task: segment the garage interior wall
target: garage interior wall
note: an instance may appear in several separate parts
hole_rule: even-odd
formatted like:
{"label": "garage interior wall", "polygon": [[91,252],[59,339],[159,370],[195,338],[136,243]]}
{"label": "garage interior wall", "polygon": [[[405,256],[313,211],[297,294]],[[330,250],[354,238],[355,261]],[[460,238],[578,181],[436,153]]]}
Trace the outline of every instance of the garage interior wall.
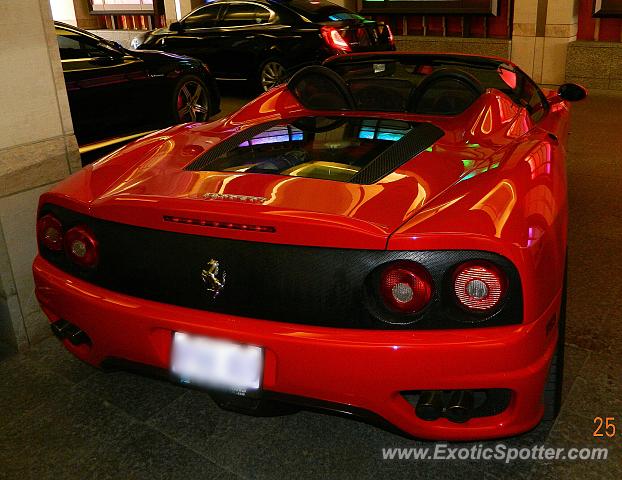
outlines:
{"label": "garage interior wall", "polygon": [[537,82],[544,84],[554,84],[559,85],[565,81],[566,73],[566,60],[569,44],[577,39],[578,15],[579,0],[519,0],[514,2],[513,29],[511,45],[511,60],[516,63]]}
{"label": "garage interior wall", "polygon": [[49,334],[49,329],[34,295],[31,264],[36,252],[35,219],[37,200],[42,192],[80,166],[78,148],[73,129],[54,29],[49,0],[1,0],[0,5],[0,75],[0,103],[4,112],[0,117],[0,342],[22,349]]}

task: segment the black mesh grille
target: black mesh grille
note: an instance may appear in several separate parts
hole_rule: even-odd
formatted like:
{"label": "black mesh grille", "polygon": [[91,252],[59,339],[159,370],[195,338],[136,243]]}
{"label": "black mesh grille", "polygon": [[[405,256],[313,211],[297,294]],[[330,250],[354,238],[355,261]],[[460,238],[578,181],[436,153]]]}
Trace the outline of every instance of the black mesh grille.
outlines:
{"label": "black mesh grille", "polygon": [[[355,250],[282,245],[231,240],[148,229],[90,218],[53,206],[46,206],[41,213],[53,212],[67,229],[80,222],[90,226],[100,242],[100,262],[96,270],[87,271],[72,264],[63,253],[55,253],[42,249],[42,255],[62,269],[89,282],[114,291],[145,299],[197,309],[283,322],[351,328],[413,329],[452,328],[520,323],[522,318],[522,297],[518,275],[512,264],[503,257],[491,253],[476,251],[397,251]],[[508,275],[511,287],[502,309],[490,318],[471,318],[456,307],[446,286],[451,267],[474,258],[486,259],[499,265]],[[434,299],[423,314],[412,318],[396,318],[378,302],[375,287],[378,270],[385,264],[400,259],[418,261],[430,271],[435,283]],[[226,272],[226,286],[215,300],[205,287],[201,273],[211,259],[215,259]]]}

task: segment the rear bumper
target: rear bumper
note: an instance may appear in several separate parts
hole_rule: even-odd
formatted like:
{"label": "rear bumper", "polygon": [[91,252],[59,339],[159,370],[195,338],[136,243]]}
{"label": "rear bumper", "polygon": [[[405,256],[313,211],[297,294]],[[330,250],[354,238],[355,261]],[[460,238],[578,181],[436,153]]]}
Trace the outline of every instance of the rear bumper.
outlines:
{"label": "rear bumper", "polygon": [[[346,405],[374,413],[410,435],[431,439],[460,440],[487,439],[513,435],[532,429],[543,415],[542,393],[556,341],[556,328],[550,327],[559,305],[559,299],[542,318],[523,325],[465,330],[409,331],[347,330],[263,321],[194,310],[135,298],[106,290],[70,276],[38,256],[33,266],[37,298],[51,322],[64,319],[84,330],[92,340],[92,345],[75,346],[65,341],[67,348],[84,361],[99,366],[105,359],[115,357],[161,369],[168,369],[172,331],[182,331],[262,346],[266,349],[263,388],[272,392]],[[398,392],[413,390],[445,390],[507,388],[513,392],[509,407],[498,415],[471,419],[461,425],[444,420],[424,421],[416,416],[413,408]]]}

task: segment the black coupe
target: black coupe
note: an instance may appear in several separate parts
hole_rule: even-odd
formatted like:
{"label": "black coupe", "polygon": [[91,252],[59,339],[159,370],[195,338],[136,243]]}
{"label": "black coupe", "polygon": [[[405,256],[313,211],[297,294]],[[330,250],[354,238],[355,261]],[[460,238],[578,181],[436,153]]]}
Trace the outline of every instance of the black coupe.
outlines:
{"label": "black coupe", "polygon": [[288,74],[305,65],[318,64],[327,58],[336,54],[364,51],[383,51],[395,49],[392,35],[388,26],[371,21],[342,7],[324,0],[215,0],[195,10],[178,22],[136,38],[132,42],[133,48],[155,49],[189,55],[205,61],[219,80],[246,80],[262,90],[267,90],[284,80]]}
{"label": "black coupe", "polygon": [[56,32],[75,133],[80,146],[112,137],[146,131],[184,122],[205,121],[220,109],[220,98],[213,78],[208,69],[201,61],[187,57],[161,52],[128,50],[116,43],[104,39],[84,30],[55,21]]}

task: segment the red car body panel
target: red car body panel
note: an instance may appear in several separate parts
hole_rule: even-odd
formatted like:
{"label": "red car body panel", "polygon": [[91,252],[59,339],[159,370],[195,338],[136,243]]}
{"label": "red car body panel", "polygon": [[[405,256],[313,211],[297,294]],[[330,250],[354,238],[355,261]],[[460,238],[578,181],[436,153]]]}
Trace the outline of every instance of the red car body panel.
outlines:
{"label": "red car body panel", "polygon": [[[154,229],[232,239],[293,245],[379,250],[478,250],[494,252],[509,259],[519,272],[523,294],[523,324],[463,330],[402,331],[350,330],[275,322],[202,311],[143,300],[104,289],[69,275],[38,255],[33,265],[37,297],[51,322],[64,318],[88,333],[94,343],[90,347],[65,344],[78,358],[97,366],[106,358],[117,357],[162,368],[169,368],[172,331],[182,331],[262,346],[266,349],[263,389],[351,405],[374,412],[406,432],[422,438],[460,440],[501,437],[527,431],[543,417],[542,391],[557,340],[557,321],[561,303],[566,247],[567,208],[565,168],[565,149],[570,106],[554,92],[547,92],[551,108],[535,126],[524,108],[518,107],[504,94],[491,88],[461,115],[449,117],[373,112],[374,117],[432,122],[446,133],[438,142],[375,184],[362,185],[276,175],[189,171],[182,169],[215,144],[249,126],[266,121],[310,115],[347,115],[341,111],[306,111],[285,86],[267,92],[231,116],[211,124],[187,124],[150,135],[69,177],[40,198],[40,206],[51,203],[99,219]],[[471,388],[509,388],[513,393],[510,406],[500,415],[472,419],[464,425],[441,419],[429,423],[418,418],[399,392],[416,389],[452,390]],[[164,215],[275,226],[277,234],[187,225],[162,221]],[[263,204],[205,199],[206,192],[268,198]],[[369,116],[370,112],[347,112],[351,115]]]}
{"label": "red car body panel", "polygon": [[[471,330],[447,330],[431,332],[384,332],[360,330],[350,331],[263,321],[169,306],[114,293],[68,276],[40,257],[34,263],[37,297],[52,322],[65,317],[86,330],[93,341],[93,347],[74,346],[68,341],[64,342],[66,347],[80,359],[97,366],[106,358],[115,357],[163,368],[169,368],[172,331],[187,332],[262,346],[266,349],[263,389],[351,405],[375,412],[405,432],[421,438],[454,440],[486,439],[513,435],[533,428],[540,420],[543,410],[540,399],[556,337],[547,326],[551,317],[555,319],[555,305],[540,319],[527,325]],[[452,423],[444,419],[429,423],[415,417],[412,406],[397,393],[414,387],[424,389],[510,388],[516,393],[508,409],[496,417],[473,419],[466,424]]]}

